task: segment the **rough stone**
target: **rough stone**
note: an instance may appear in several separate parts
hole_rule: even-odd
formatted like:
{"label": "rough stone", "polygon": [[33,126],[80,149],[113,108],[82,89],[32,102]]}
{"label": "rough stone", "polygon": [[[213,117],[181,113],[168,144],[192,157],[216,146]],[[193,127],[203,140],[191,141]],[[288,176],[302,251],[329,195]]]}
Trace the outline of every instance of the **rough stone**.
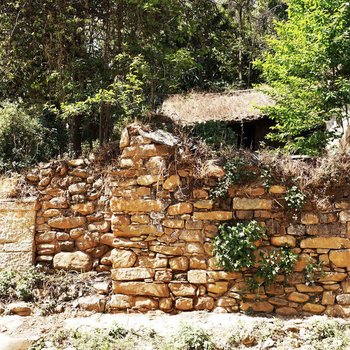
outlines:
{"label": "rough stone", "polygon": [[350,240],[345,238],[339,237],[316,237],[312,238],[309,238],[305,239],[300,242],[300,247],[304,249],[307,248],[312,248],[317,249],[322,248],[337,249],[346,248],[350,248]]}
{"label": "rough stone", "polygon": [[128,268],[119,268],[112,270],[112,274],[111,276],[113,280],[122,281],[142,280],[143,279],[152,278],[154,275],[154,270],[149,268],[137,267],[132,267]]}
{"label": "rough stone", "polygon": [[246,311],[251,310],[255,312],[261,312],[270,313],[273,311],[274,307],[269,302],[263,301],[260,301],[256,302],[246,302],[242,303],[241,308],[242,311]]}
{"label": "rough stone", "polygon": [[121,294],[144,296],[165,297],[169,297],[169,287],[165,284],[159,284],[143,282],[119,282],[113,281],[112,289],[114,293]]}
{"label": "rough stone", "polygon": [[266,199],[260,199],[240,198],[234,198],[233,201],[233,209],[236,210],[268,210],[272,209],[272,200]]}
{"label": "rough stone", "polygon": [[309,300],[309,296],[308,295],[297,292],[293,292],[288,296],[288,300],[298,303],[303,303]]}
{"label": "rough stone", "polygon": [[163,188],[166,190],[173,191],[177,189],[181,184],[181,180],[179,176],[180,175],[171,175],[170,177],[166,179],[163,185]]}
{"label": "rough stone", "polygon": [[82,252],[76,251],[78,252],[62,252],[55,255],[53,261],[53,265],[55,269],[73,270],[80,271],[90,271],[92,268],[92,261],[91,257],[87,254]]}
{"label": "rough stone", "polygon": [[215,305],[214,300],[212,297],[199,297],[196,302],[195,301],[194,308],[197,310],[209,310],[209,311],[213,309]]}
{"label": "rough stone", "polygon": [[176,296],[195,296],[196,288],[194,285],[186,283],[170,283],[169,286],[171,292]]}
{"label": "rough stone", "polygon": [[193,209],[193,205],[189,203],[180,203],[176,204],[169,206],[168,210],[168,214],[171,215],[175,216],[176,215],[181,215],[185,214],[192,213]]}
{"label": "rough stone", "polygon": [[113,265],[113,268],[126,268],[131,267],[135,264],[137,257],[137,255],[133,252],[129,250],[112,249],[110,259]]}
{"label": "rough stone", "polygon": [[191,298],[177,298],[175,302],[175,308],[179,310],[186,311],[193,309],[193,299]]}
{"label": "rough stone", "polygon": [[153,310],[158,308],[158,301],[150,298],[142,297],[135,297],[135,305],[134,303],[135,308],[140,309]]}
{"label": "rough stone", "polygon": [[160,212],[163,206],[161,201],[159,200],[139,199],[129,200],[118,198],[111,198],[111,208],[112,212]]}
{"label": "rough stone", "polygon": [[306,303],[302,308],[303,311],[316,314],[320,314],[324,312],[326,308],[325,306],[317,304],[310,303]]}
{"label": "rough stone", "polygon": [[232,212],[224,211],[212,211],[210,212],[194,212],[193,218],[196,220],[208,220],[225,221],[230,220],[233,218],[233,214]]}
{"label": "rough stone", "polygon": [[329,255],[329,259],[335,266],[340,267],[350,267],[350,249],[345,250],[331,251]]}
{"label": "rough stone", "polygon": [[188,259],[187,257],[183,256],[179,257],[169,259],[169,265],[172,270],[179,271],[187,271],[189,266]]}
{"label": "rough stone", "polygon": [[9,313],[15,314],[21,316],[27,316],[31,315],[32,311],[32,308],[30,304],[25,302],[15,302],[7,305],[7,310],[8,308]]}
{"label": "rough stone", "polygon": [[80,308],[85,310],[87,311],[91,311],[100,313],[104,312],[106,303],[106,298],[100,295],[92,295],[90,296],[82,297],[77,300]]}
{"label": "rough stone", "polygon": [[271,243],[276,246],[283,246],[287,245],[290,247],[295,247],[296,245],[296,238],[292,236],[286,235],[284,236],[275,236],[271,237]]}
{"label": "rough stone", "polygon": [[111,297],[109,304],[109,308],[123,309],[131,308],[133,305],[133,297],[128,295],[118,294],[113,294]]}
{"label": "rough stone", "polygon": [[188,280],[190,283],[199,284],[203,284],[207,283],[207,274],[205,270],[189,270],[187,274],[188,278]]}
{"label": "rough stone", "polygon": [[95,210],[95,207],[93,203],[90,202],[88,203],[75,204],[71,206],[71,207],[74,213],[78,213],[84,215],[92,214]]}
{"label": "rough stone", "polygon": [[87,220],[83,217],[61,217],[57,218],[53,218],[48,221],[49,226],[54,227],[52,228],[67,229],[71,229],[81,227],[85,225],[86,221]]}

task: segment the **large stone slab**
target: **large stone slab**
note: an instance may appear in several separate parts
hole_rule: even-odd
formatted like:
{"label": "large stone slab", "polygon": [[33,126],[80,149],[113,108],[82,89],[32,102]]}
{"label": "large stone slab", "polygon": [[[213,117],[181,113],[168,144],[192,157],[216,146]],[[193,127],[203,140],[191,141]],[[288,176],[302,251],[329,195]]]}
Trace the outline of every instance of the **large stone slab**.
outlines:
{"label": "large stone slab", "polygon": [[112,198],[110,203],[112,212],[157,212],[161,211],[163,206],[161,201],[159,200],[141,199],[137,199],[129,200],[118,198]]}
{"label": "large stone slab", "polygon": [[350,240],[346,238],[339,237],[333,236],[335,237],[321,237],[309,238],[305,239],[300,242],[300,247],[304,249],[306,248],[321,249],[335,249],[350,248]]}
{"label": "large stone slab", "polygon": [[62,252],[55,255],[53,261],[53,265],[55,269],[71,270],[80,271],[90,271],[92,268],[92,261],[91,257],[87,254],[79,251],[71,253],[72,252]]}
{"label": "large stone slab", "polygon": [[135,295],[139,296],[139,295],[159,297],[169,297],[169,290],[167,284],[161,284],[142,282],[121,282],[113,281],[113,293],[131,295]]}

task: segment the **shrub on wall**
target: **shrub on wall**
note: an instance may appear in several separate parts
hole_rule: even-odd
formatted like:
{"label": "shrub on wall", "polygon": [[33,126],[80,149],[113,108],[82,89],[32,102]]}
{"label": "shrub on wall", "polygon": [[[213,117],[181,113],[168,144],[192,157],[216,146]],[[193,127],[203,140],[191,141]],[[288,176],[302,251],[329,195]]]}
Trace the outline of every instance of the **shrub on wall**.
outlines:
{"label": "shrub on wall", "polygon": [[297,259],[297,255],[291,251],[290,247],[284,247],[275,249],[267,254],[261,253],[257,262],[255,250],[258,248],[256,242],[263,238],[265,230],[254,220],[242,223],[238,223],[234,226],[229,226],[225,224],[219,227],[219,234],[213,240],[213,252],[216,257],[219,266],[228,272],[239,271],[246,268],[251,268],[258,264],[252,278],[248,281],[252,290],[260,284],[256,281],[263,279],[263,283],[270,284],[274,282],[279,274],[288,274],[292,272]]}

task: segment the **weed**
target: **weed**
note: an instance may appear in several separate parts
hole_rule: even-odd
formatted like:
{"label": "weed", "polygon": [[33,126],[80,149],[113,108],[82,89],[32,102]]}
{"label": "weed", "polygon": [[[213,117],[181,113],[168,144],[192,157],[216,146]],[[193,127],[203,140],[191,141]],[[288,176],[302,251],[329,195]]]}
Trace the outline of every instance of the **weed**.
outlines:
{"label": "weed", "polygon": [[212,350],[215,348],[210,336],[205,330],[187,325],[182,325],[182,326],[173,343],[175,349],[180,350],[178,349],[185,350]]}
{"label": "weed", "polygon": [[310,345],[316,350],[326,349],[339,350],[345,349],[349,344],[349,328],[343,324],[338,321],[334,320],[329,320],[323,319],[310,322],[307,328],[306,337],[306,342]]}
{"label": "weed", "polygon": [[244,158],[236,157],[226,163],[225,167],[225,174],[223,178],[219,180],[216,186],[212,190],[210,196],[215,199],[225,197],[230,186],[237,184],[247,183],[253,179],[256,174],[256,172],[252,170],[250,165]]}
{"label": "weed", "polygon": [[286,203],[288,207],[289,208],[295,210],[300,210],[303,206],[305,204],[306,198],[305,194],[296,186],[295,185],[289,188],[288,187],[285,197]]}

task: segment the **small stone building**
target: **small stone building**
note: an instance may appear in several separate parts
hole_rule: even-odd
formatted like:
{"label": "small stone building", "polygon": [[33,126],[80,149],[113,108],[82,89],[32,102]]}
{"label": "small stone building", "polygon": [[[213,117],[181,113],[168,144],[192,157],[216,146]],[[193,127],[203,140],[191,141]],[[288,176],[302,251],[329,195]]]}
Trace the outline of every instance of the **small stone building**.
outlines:
{"label": "small stone building", "polygon": [[227,122],[227,128],[231,128],[237,136],[237,146],[256,150],[259,146],[260,142],[265,141],[265,137],[270,131],[273,121],[265,116],[259,108],[269,106],[273,104],[272,99],[263,92],[252,90],[243,90],[226,93],[200,93],[178,94],[168,96],[164,101],[158,111],[159,115],[170,119],[177,124],[187,126],[216,121]]}

